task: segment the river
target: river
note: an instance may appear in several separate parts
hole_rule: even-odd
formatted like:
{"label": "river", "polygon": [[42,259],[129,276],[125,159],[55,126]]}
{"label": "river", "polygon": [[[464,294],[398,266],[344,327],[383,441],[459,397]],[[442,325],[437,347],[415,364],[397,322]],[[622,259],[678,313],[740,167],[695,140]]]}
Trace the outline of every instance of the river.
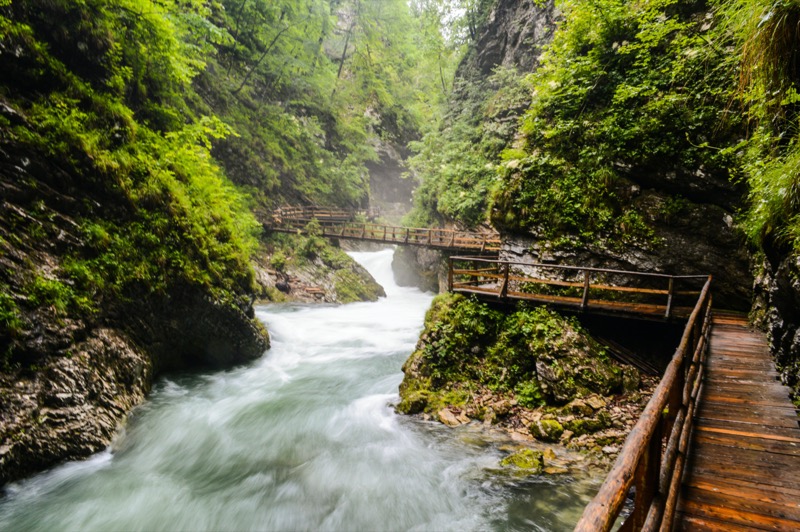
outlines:
{"label": "river", "polygon": [[402,364],[412,351],[432,295],[395,285],[391,272],[391,250],[352,254],[385,288],[388,296],[378,302],[343,305],[274,305],[257,307],[257,316],[269,326],[273,348],[260,360],[232,370],[164,377],[158,381],[146,403],[136,408],[111,448],[85,461],[69,463],[8,487],[0,501],[0,530],[125,530],[335,530],[346,531],[421,530],[570,530],[598,485],[597,480],[568,477],[516,478],[498,469],[504,442],[488,441],[477,427],[450,429],[439,424],[397,415],[390,405],[398,400]]}

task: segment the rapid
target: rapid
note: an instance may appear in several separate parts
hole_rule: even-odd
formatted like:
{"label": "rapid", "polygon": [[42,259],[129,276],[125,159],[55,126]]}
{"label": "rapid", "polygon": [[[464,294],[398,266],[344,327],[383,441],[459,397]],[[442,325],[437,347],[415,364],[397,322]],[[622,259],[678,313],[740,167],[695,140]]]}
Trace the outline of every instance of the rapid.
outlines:
{"label": "rapid", "polygon": [[0,500],[0,530],[285,530],[373,531],[394,530],[570,530],[599,484],[596,479],[567,477],[515,477],[499,467],[506,442],[487,437],[479,427],[446,428],[441,424],[395,414],[392,404],[397,403],[402,364],[414,348],[432,295],[395,285],[391,270],[392,250],[351,253],[384,287],[388,296],[375,303],[359,303],[340,306],[286,304],[257,307],[257,315],[269,328],[273,347],[257,362],[229,370],[161,377],[145,404],[135,409],[109,449],[85,461],[68,463],[5,488]]}

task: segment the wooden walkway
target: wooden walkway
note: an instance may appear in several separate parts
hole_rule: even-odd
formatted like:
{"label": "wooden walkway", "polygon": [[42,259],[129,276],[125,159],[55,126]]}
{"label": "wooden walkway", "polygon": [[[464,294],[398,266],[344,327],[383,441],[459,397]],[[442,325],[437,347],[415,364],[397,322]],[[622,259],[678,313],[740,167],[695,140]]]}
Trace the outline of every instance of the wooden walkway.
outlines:
{"label": "wooden walkway", "polygon": [[789,399],[789,389],[780,383],[763,334],[750,329],[745,317],[724,315],[714,317],[704,383],[696,415],[689,462],[683,484],[676,525],[678,530],[800,530],[800,428],[796,411]]}
{"label": "wooden walkway", "polygon": [[276,232],[307,234],[307,226],[312,220],[318,223],[321,236],[331,238],[355,240],[398,245],[424,247],[433,249],[496,255],[500,249],[500,240],[498,234],[431,228],[415,228],[394,226],[366,221],[359,221],[357,218],[370,219],[369,213],[364,213],[314,207],[280,209],[273,213],[271,221],[264,225],[265,229]]}

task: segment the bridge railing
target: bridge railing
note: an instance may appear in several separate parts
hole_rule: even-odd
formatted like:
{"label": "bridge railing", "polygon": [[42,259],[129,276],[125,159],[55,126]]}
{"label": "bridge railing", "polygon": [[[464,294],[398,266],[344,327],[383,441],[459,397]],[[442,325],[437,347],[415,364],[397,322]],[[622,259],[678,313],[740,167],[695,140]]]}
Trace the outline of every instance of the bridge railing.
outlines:
{"label": "bridge railing", "polygon": [[410,245],[483,253],[498,253],[502,241],[494,234],[431,228],[413,228],[387,225],[370,222],[356,222],[352,213],[346,211],[298,209],[276,212],[273,216],[273,225],[268,228],[274,231],[293,232],[298,231],[303,232],[312,219],[318,223],[322,232],[322,236],[334,238],[343,238],[393,244]]}
{"label": "bridge railing", "polygon": [[305,206],[299,207],[287,206],[275,210],[272,214],[272,219],[273,223],[278,225],[289,224],[295,225],[300,224],[305,225],[313,219],[316,219],[322,223],[337,223],[351,221],[357,217],[362,216],[367,219],[373,219],[378,216],[378,211],[373,209],[357,211],[352,211],[336,208],[313,206]]}
{"label": "bridge railing", "polygon": [[696,403],[701,387],[710,328],[712,301],[710,290],[711,277],[708,277],[687,323],[680,343],[661,381],[635,426],[627,438],[615,464],[596,496],[586,508],[575,530],[583,532],[608,531],[613,527],[633,486],[635,491],[632,511],[621,525],[620,530],[671,531],[677,505],[683,471],[686,461]]}
{"label": "bridge railing", "polygon": [[688,316],[708,276],[697,275],[679,276],[606,269],[496,260],[478,257],[465,257],[457,256],[451,258],[449,263],[448,284],[451,291],[477,294],[486,297],[523,300],[589,308],[602,308],[609,311],[619,310],[671,317],[676,314]]}

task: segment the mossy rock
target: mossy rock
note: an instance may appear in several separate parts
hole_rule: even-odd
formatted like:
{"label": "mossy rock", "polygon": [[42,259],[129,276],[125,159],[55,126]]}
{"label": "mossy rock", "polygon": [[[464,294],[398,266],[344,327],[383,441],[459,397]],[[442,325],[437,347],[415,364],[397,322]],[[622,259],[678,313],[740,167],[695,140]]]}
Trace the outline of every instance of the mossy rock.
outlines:
{"label": "mossy rock", "polygon": [[625,393],[630,393],[638,390],[641,382],[641,376],[638,370],[631,366],[624,366],[622,372],[622,385]]}
{"label": "mossy rock", "polygon": [[564,428],[572,432],[577,436],[593,433],[610,427],[612,422],[611,416],[606,411],[600,411],[595,418],[580,418],[569,421],[564,424]]}
{"label": "mossy rock", "polygon": [[423,412],[428,404],[429,394],[427,391],[414,391],[405,395],[397,406],[398,411],[404,414],[415,414]]}
{"label": "mossy rock", "polygon": [[564,431],[564,426],[556,420],[552,419],[542,419],[531,424],[529,428],[532,435],[537,439],[548,442],[557,442],[563,433]]}
{"label": "mossy rock", "polygon": [[385,297],[385,293],[382,287],[378,284],[369,276],[354,268],[352,269],[343,269],[335,272],[333,278],[337,301],[341,303],[346,303],[362,301],[376,301],[381,297]]}
{"label": "mossy rock", "polygon": [[505,467],[512,466],[531,474],[541,474],[544,467],[544,457],[542,452],[529,449],[523,449],[512,454],[501,460],[501,465]]}

